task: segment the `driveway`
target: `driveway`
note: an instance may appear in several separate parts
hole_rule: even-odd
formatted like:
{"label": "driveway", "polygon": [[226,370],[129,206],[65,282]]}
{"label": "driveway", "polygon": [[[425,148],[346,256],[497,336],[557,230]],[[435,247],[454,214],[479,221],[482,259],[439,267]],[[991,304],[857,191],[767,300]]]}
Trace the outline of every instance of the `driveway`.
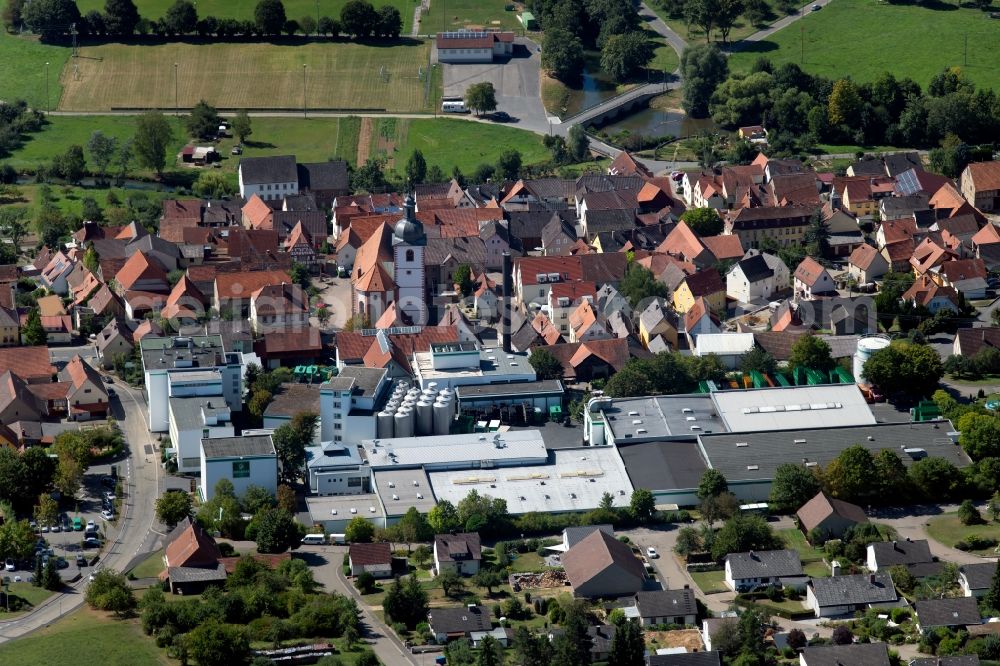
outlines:
{"label": "driveway", "polygon": [[442,63],[445,97],[462,97],[469,86],[477,83],[489,81],[493,84],[496,91],[498,110],[506,112],[517,120],[511,125],[543,134],[549,130],[548,120],[540,96],[540,47],[527,38],[516,38],[513,58],[505,62],[460,64]]}

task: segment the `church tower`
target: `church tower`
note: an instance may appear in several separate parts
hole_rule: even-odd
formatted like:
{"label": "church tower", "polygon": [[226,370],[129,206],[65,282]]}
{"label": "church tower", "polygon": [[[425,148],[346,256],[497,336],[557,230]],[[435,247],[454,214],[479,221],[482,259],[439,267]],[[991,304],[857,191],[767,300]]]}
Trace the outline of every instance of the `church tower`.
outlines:
{"label": "church tower", "polygon": [[425,259],[424,254],[427,242],[423,224],[415,218],[415,201],[412,194],[407,196],[405,203],[405,217],[397,222],[394,228],[392,242],[394,257],[394,273],[393,277],[396,287],[396,305],[405,320],[415,325],[427,325],[429,312],[426,304]]}

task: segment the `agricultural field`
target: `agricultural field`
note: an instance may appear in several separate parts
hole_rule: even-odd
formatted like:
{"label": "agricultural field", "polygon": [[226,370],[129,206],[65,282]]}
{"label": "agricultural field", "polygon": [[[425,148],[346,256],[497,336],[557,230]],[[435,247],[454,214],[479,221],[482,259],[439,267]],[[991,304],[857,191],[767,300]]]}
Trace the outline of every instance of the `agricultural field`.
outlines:
{"label": "agricultural field", "polygon": [[[283,0],[287,17],[296,21],[305,16],[316,18],[318,9],[319,16],[328,16],[339,19],[341,9],[347,0]],[[232,18],[242,20],[252,20],[256,2],[234,2],[230,0],[199,0],[196,7],[200,17],[212,15],[217,18]],[[400,11],[404,24],[404,34],[408,34],[412,26],[413,13],[417,4],[417,0],[372,0],[372,4],[377,8],[387,4],[397,7]],[[173,3],[173,0],[136,0],[136,5],[141,16],[151,19],[161,18]],[[85,14],[91,10],[104,11],[104,0],[76,0],[81,14]]]}
{"label": "agricultural field", "polygon": [[[517,16],[524,3],[515,3],[510,0],[431,0],[429,10],[421,15],[420,34],[433,34],[439,31],[469,28],[498,28],[523,32],[523,28]],[[507,5],[515,5],[516,11],[506,11]]]}
{"label": "agricultural field", "polygon": [[208,44],[174,43],[142,45],[107,44],[83,47],[74,63],[79,66],[78,74],[68,64],[61,74],[62,93],[59,110],[97,112],[123,108],[189,108],[202,99],[221,108],[274,109],[300,109],[304,103],[311,109],[346,110],[384,110],[392,112],[432,111],[436,97],[436,78],[431,74],[431,85],[425,85],[429,70],[430,42],[408,39],[391,47],[347,42],[312,42],[295,45],[263,43],[228,43]]}
{"label": "agricultural field", "polygon": [[990,19],[988,14],[975,9],[943,3],[923,4],[873,2],[869,0],[836,0],[819,11],[813,12],[792,26],[776,33],[767,40],[753,44],[730,58],[730,70],[747,71],[759,56],[766,56],[776,64],[800,61],[800,48],[804,51],[803,69],[834,79],[849,75],[857,81],[871,81],[887,70],[899,77],[910,77],[925,87],[933,75],[948,67],[961,67],[966,76],[979,86],[1000,89],[1000,68],[995,67],[1000,49],[1000,21]]}
{"label": "agricultural field", "polygon": [[32,106],[41,109],[46,109],[46,68],[45,63],[49,61],[49,95],[52,108],[55,108],[61,93],[60,75],[71,52],[70,48],[41,44],[36,38],[12,36],[4,30],[0,30],[0,62],[2,66],[0,77],[0,100],[11,101],[22,99]]}

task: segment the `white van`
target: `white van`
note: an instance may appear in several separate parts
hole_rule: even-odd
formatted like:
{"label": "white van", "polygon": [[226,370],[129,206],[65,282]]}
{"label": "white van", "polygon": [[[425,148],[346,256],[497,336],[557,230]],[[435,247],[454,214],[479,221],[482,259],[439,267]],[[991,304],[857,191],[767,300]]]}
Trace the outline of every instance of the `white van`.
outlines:
{"label": "white van", "polygon": [[447,100],[442,103],[442,112],[447,113],[461,113],[459,114],[470,113],[463,100]]}
{"label": "white van", "polygon": [[302,540],[302,545],[323,545],[327,542],[325,534],[306,534]]}

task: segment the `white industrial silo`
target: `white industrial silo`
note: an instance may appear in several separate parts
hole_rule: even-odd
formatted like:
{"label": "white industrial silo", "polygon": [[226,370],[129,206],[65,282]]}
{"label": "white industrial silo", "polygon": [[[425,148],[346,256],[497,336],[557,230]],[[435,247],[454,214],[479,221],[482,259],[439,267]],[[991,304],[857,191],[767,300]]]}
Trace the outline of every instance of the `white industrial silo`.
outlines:
{"label": "white industrial silo", "polygon": [[377,437],[380,439],[392,438],[394,431],[394,416],[392,412],[388,411],[383,411],[378,413],[377,418]]}
{"label": "white industrial silo", "polygon": [[433,403],[423,399],[416,404],[417,423],[416,434],[422,436],[433,434]]}
{"label": "white industrial silo", "polygon": [[394,419],[394,427],[395,431],[394,436],[398,438],[403,437],[413,437],[413,425],[414,419],[413,412],[405,408],[401,408],[396,413]]}
{"label": "white industrial silo", "polygon": [[867,336],[859,339],[857,345],[857,350],[853,360],[853,372],[855,380],[858,384],[867,385],[868,383],[863,377],[863,367],[866,361],[876,352],[889,346],[890,341],[887,337],[879,336]]}
{"label": "white industrial silo", "polygon": [[433,429],[435,435],[446,435],[450,433],[451,413],[451,406],[446,402],[439,399],[434,403],[433,410],[433,418],[434,424]]}

